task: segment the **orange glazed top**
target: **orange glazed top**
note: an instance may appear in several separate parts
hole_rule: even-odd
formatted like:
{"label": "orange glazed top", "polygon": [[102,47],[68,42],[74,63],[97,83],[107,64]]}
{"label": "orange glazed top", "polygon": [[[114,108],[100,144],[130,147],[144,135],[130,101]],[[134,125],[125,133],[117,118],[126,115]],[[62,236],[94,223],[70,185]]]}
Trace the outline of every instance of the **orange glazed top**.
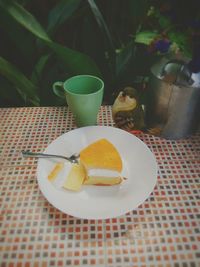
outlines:
{"label": "orange glazed top", "polygon": [[96,168],[99,169],[106,169],[115,170],[119,172],[123,171],[122,170],[122,160],[120,155],[115,146],[106,139],[101,139],[91,144],[84,149],[80,152],[80,159],[82,163],[83,163],[86,169]]}

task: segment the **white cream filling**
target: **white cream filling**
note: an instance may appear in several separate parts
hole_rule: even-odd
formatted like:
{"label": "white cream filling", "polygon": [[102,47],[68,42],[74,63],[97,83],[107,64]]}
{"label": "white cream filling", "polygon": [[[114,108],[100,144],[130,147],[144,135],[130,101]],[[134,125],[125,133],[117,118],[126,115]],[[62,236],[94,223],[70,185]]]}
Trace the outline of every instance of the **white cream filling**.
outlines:
{"label": "white cream filling", "polygon": [[119,172],[113,170],[101,169],[92,169],[88,170],[88,176],[94,176],[109,177],[117,177],[121,176]]}
{"label": "white cream filling", "polygon": [[71,169],[71,163],[65,162],[64,161],[64,166],[63,168],[58,174],[56,178],[53,182],[54,186],[58,189],[62,188],[63,184]]}

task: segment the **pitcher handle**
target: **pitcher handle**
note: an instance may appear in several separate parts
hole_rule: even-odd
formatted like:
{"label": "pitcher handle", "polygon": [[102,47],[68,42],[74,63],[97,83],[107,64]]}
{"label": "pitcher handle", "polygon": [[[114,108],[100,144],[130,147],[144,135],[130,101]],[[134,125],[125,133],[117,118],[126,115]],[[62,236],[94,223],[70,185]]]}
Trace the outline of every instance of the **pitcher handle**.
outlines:
{"label": "pitcher handle", "polygon": [[58,81],[54,83],[53,86],[53,91],[58,97],[65,98],[65,95],[63,87],[63,82],[59,81]]}
{"label": "pitcher handle", "polygon": [[191,79],[192,73],[189,69],[187,64],[182,60],[177,59],[173,59],[169,61],[163,66],[163,67],[161,71],[161,75],[162,77],[165,76],[166,72],[166,68],[168,64],[172,63],[176,63],[180,66],[178,67],[177,67],[175,79],[174,79],[173,83],[179,83],[185,81],[190,85],[194,82],[192,78]]}

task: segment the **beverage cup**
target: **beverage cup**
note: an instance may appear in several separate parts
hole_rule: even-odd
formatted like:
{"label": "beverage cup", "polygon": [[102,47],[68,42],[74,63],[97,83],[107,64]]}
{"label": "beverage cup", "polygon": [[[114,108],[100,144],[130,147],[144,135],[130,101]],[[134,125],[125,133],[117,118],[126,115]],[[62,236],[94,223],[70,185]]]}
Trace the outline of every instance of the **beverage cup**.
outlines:
{"label": "beverage cup", "polygon": [[53,84],[53,90],[56,95],[62,98],[65,98],[70,109],[74,117],[77,126],[80,127],[88,126],[97,124],[97,117],[100,107],[102,103],[104,90],[104,82],[100,78],[90,75],[77,75],[79,76],[74,76],[70,78],[63,82],[58,81]]}

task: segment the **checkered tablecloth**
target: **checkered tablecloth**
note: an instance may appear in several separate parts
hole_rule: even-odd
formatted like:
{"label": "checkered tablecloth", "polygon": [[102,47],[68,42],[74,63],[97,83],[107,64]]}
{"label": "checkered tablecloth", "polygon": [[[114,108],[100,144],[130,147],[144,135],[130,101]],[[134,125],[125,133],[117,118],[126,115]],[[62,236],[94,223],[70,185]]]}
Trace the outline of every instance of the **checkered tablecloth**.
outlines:
{"label": "checkered tablecloth", "polygon": [[[118,218],[103,220],[86,220],[73,217],[61,212],[48,203],[38,188],[36,176],[37,159],[23,159],[20,154],[20,150],[42,151],[55,139],[62,134],[76,127],[71,114],[65,107],[38,107],[34,108],[0,108],[0,206],[1,210],[0,225],[1,240],[0,247],[0,258],[1,266],[17,267],[76,266],[129,267],[142,267],[149,266],[153,267],[174,266],[191,267],[200,266],[200,135],[197,134],[189,138],[175,141],[168,140],[145,134],[136,134],[149,147],[156,157],[159,169],[157,185],[148,199],[135,210]],[[101,107],[98,119],[98,125],[113,126],[110,106]]]}

